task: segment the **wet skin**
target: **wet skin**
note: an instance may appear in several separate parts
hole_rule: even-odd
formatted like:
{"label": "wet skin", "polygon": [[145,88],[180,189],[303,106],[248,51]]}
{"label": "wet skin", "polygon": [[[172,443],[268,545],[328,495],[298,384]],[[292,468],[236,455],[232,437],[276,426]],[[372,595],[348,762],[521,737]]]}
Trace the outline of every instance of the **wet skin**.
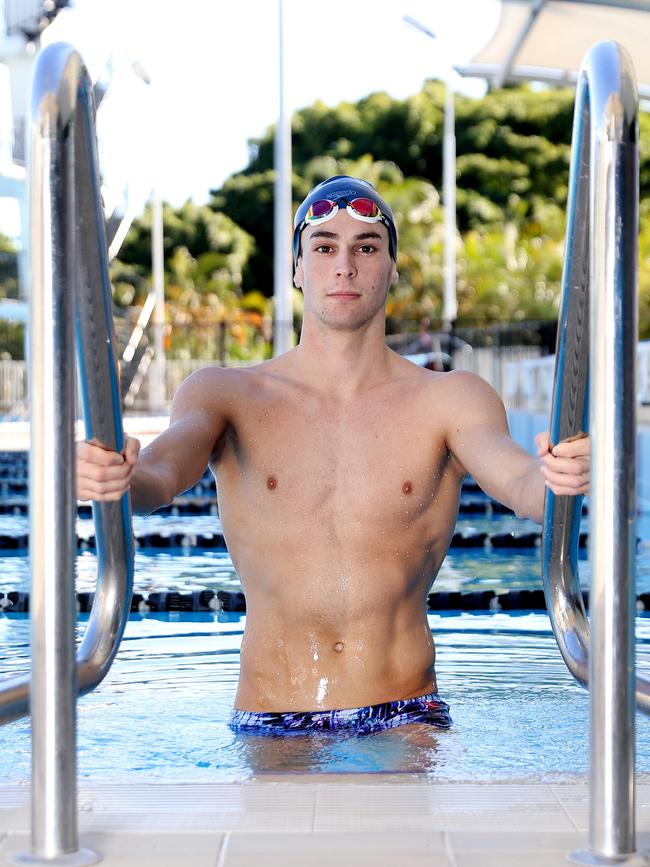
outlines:
{"label": "wet skin", "polygon": [[394,379],[350,401],[336,400],[292,379],[284,361],[256,371],[237,372],[247,397],[233,401],[232,415],[213,459],[224,534],[247,599],[246,628],[241,651],[241,675],[235,706],[250,710],[293,710],[352,707],[418,695],[435,690],[434,645],[426,618],[426,595],[447,549],[452,534],[464,470],[447,449],[441,429],[421,419],[431,417],[432,375],[396,358]]}
{"label": "wet skin", "polygon": [[386,293],[395,275],[384,225],[361,223],[342,211],[330,222],[306,229],[295,280],[306,298],[300,346],[272,361],[247,369],[204,368],[187,379],[175,397],[169,429],[138,456],[127,449],[127,467],[91,472],[92,447],[84,444],[78,464],[79,495],[106,499],[129,487],[135,509],[150,512],[196,482],[208,463],[216,476],[222,527],[248,603],[235,708],[252,711],[294,711],[357,707],[421,695],[436,690],[434,642],[426,618],[426,598],[452,537],[463,477],[469,471],[484,490],[523,516],[541,520],[546,475],[561,493],[585,491],[585,448],[579,444],[562,445],[548,455],[548,436],[538,439],[541,463],[516,446],[509,436],[503,404],[488,384],[468,372],[436,373],[423,370],[388,350],[383,340]]}

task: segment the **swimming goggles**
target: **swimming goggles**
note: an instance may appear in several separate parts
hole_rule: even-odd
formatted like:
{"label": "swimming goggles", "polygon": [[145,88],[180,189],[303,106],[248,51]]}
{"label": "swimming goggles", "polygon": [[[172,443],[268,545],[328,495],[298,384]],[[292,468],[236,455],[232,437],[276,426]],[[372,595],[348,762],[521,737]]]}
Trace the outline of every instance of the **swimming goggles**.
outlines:
{"label": "swimming goggles", "polygon": [[345,203],[347,212],[355,219],[370,223],[381,222],[388,226],[388,219],[372,199],[363,197],[359,197],[349,200],[341,199],[334,201],[328,199],[316,200],[310,206],[300,226],[300,231],[307,225],[317,225],[333,218],[339,212],[339,202]]}

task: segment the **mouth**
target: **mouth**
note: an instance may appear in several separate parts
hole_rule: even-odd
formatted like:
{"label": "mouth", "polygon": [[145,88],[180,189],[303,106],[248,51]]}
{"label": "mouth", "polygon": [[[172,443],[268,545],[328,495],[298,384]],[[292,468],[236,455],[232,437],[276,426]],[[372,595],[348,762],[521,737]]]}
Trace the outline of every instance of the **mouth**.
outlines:
{"label": "mouth", "polygon": [[359,293],[354,292],[350,291],[337,291],[339,292],[329,293],[327,297],[342,298],[356,298],[361,297]]}

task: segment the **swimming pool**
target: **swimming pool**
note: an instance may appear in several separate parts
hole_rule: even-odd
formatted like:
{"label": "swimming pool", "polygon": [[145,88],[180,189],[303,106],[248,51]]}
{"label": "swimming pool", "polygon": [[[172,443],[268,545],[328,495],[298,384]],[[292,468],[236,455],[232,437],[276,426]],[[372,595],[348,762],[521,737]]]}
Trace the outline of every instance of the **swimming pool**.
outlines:
{"label": "swimming pool", "polygon": [[[429,613],[429,622],[438,646],[437,670],[441,695],[450,702],[455,725],[448,731],[430,731],[412,743],[398,729],[360,738],[324,734],[285,738],[234,734],[225,723],[234,698],[239,666],[239,648],[246,615],[221,612],[196,614],[172,613],[130,617],[120,652],[105,682],[79,702],[79,778],[114,782],[139,781],[183,782],[240,781],[268,773],[422,773],[438,780],[474,781],[550,779],[560,781],[585,776],[588,760],[588,694],[573,681],[560,658],[545,613]],[[7,784],[28,782],[30,755],[29,722],[23,719],[4,727],[0,779]],[[24,615],[0,616],[0,647],[5,648],[5,674],[20,673],[28,667],[29,622]],[[650,719],[638,716],[638,767],[641,774],[650,774]],[[640,666],[650,671],[650,617],[643,615],[637,621]]]}
{"label": "swimming pool", "polygon": [[[451,548],[436,579],[433,590],[470,592],[482,590],[506,591],[516,589],[538,589],[542,587],[539,553],[536,549]],[[199,549],[192,546],[162,549],[139,548],[136,552],[135,585],[140,592],[152,592],[163,589],[187,591],[207,588],[213,590],[241,590],[241,586],[226,549]],[[30,582],[29,563],[26,552],[0,551],[0,594],[12,591],[28,591]],[[478,519],[460,518],[456,529],[465,534],[473,532],[507,532],[515,526],[520,533],[525,522],[506,516]],[[208,528],[213,532],[218,526],[218,518],[208,517],[167,518],[164,523],[165,532],[189,535]],[[97,559],[93,550],[84,550],[77,557],[77,590],[84,593],[95,589]],[[641,541],[637,553],[637,593],[650,593],[650,542]],[[589,566],[586,549],[579,551],[581,585],[586,589],[589,585]],[[19,520],[26,527],[26,519],[1,516],[0,521],[4,527]],[[91,522],[79,521],[81,535],[90,533]],[[136,519],[136,524],[146,519],[148,528],[157,527],[154,518]]]}
{"label": "swimming pool", "polygon": [[[439,780],[476,781],[583,778],[588,764],[588,694],[574,682],[559,655],[546,614],[538,611],[504,612],[431,611],[427,617],[437,644],[437,668],[440,693],[451,705],[454,727],[406,736],[399,729],[359,738],[324,733],[284,739],[236,734],[225,725],[236,691],[245,614],[219,610],[198,613],[153,611],[131,615],[119,654],[105,682],[79,702],[79,777],[122,783],[130,780],[176,782],[241,781],[267,773],[420,773]],[[163,550],[140,546],[136,553],[136,590],[145,595],[159,591],[237,591],[242,589],[227,551],[219,547],[196,548],[199,536],[220,533],[215,514],[135,517],[136,537],[174,542]],[[533,548],[451,548],[433,588],[440,592],[460,592],[534,590],[541,588],[539,552]],[[28,670],[29,619],[23,614],[0,613],[0,677],[8,677]],[[459,518],[456,530],[464,536],[540,532],[538,525],[480,507],[482,496],[472,493],[470,500],[480,506],[475,515],[469,507]],[[29,720],[21,720],[4,727],[0,782],[28,783],[30,772]],[[26,551],[0,551],[0,593],[28,590],[30,577]],[[93,591],[96,577],[96,552],[84,543],[77,558],[77,591]],[[650,719],[638,716],[638,769],[650,775]],[[636,620],[640,667],[650,671],[650,614]],[[650,546],[642,541],[637,554],[637,591],[650,593]],[[28,518],[21,514],[0,515],[0,532],[19,537],[28,531]],[[77,528],[80,540],[92,537],[92,521],[80,517]],[[579,553],[582,586],[590,581],[585,549]],[[648,539],[648,515],[639,520],[639,534]],[[77,629],[81,636],[87,616],[81,615]]]}

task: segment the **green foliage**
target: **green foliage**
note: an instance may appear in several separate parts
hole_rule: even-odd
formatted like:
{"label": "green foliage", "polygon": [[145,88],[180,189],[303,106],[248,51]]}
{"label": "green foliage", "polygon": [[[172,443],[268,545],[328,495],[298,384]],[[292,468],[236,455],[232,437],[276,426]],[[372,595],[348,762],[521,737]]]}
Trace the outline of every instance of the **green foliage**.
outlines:
{"label": "green foliage", "polygon": [[[458,325],[486,325],[496,322],[552,319],[557,317],[562,266],[562,242],[558,239],[526,233],[521,236],[513,223],[506,225],[504,233],[471,231],[467,233],[458,261]],[[484,267],[487,261],[491,267]]]}
{"label": "green foliage", "polygon": [[0,319],[0,360],[24,360],[25,327],[23,323],[4,319]]}
{"label": "green foliage", "polygon": [[[494,92],[479,100],[456,96],[457,182],[457,217],[460,232],[503,233],[505,224],[513,223],[524,237],[548,207],[566,203],[573,103],[573,90],[534,92],[526,87]],[[314,184],[335,173],[352,173],[373,181],[392,203],[392,192],[407,179],[419,179],[435,190],[441,189],[443,124],[445,88],[439,81],[427,82],[421,92],[403,101],[394,100],[384,93],[373,94],[354,104],[344,102],[331,109],[319,102],[296,113],[293,120],[293,198],[296,205]],[[251,162],[245,171],[228,179],[220,190],[213,191],[211,206],[224,212],[257,239],[257,250],[251,261],[252,287],[271,295],[273,243],[273,129],[261,139],[251,143]],[[400,270],[418,298],[422,293],[439,291],[440,280],[429,260],[437,262],[435,226],[441,217],[437,194],[429,199],[429,239],[411,231],[407,217],[400,226]],[[412,237],[422,249],[410,249]],[[409,294],[403,285],[396,291]]]}
{"label": "green foliage", "polygon": [[[168,324],[167,350],[171,356],[211,359],[222,354],[223,346],[233,329],[238,347],[241,335],[260,331],[266,311],[241,316],[242,305],[246,297],[244,283],[251,283],[250,260],[255,248],[254,238],[226,215],[211,208],[187,202],[180,208],[174,209],[166,205],[163,210],[165,287]],[[119,307],[142,306],[151,288],[151,248],[152,210],[148,207],[142,218],[132,225],[120,253],[120,259],[113,262],[111,268],[114,301]]]}
{"label": "green foliage", "polygon": [[[574,94],[573,89],[534,91],[528,87],[515,87],[493,92],[478,100],[456,95],[458,263],[459,326],[556,317],[562,267]],[[389,327],[399,329],[401,320],[437,319],[441,314],[443,277],[443,214],[440,201],[445,88],[440,81],[428,81],[420,92],[404,100],[395,100],[384,93],[375,93],[355,103],[344,102],[332,108],[318,102],[296,113],[292,121],[293,199],[296,206],[314,184],[334,174],[353,174],[371,181],[394,208],[399,231],[399,280],[388,298]],[[214,322],[233,323],[238,315],[260,318],[257,335],[268,329],[273,281],[273,129],[250,144],[250,165],[212,192],[209,206],[196,206],[189,202],[175,210],[165,206],[165,267],[170,316],[177,332],[182,323],[205,321],[214,331]],[[150,211],[132,228],[113,273],[117,304],[142,303],[150,281]],[[642,336],[650,336],[650,116],[641,115],[641,197],[640,310]],[[238,332],[232,352],[250,351]]]}
{"label": "green foliage", "polygon": [[19,295],[18,268],[18,251],[12,239],[0,232],[0,299],[18,299]]}
{"label": "green foliage", "polygon": [[645,202],[646,207],[642,209],[642,214],[639,241],[639,339],[650,339],[650,210],[650,201]]}

